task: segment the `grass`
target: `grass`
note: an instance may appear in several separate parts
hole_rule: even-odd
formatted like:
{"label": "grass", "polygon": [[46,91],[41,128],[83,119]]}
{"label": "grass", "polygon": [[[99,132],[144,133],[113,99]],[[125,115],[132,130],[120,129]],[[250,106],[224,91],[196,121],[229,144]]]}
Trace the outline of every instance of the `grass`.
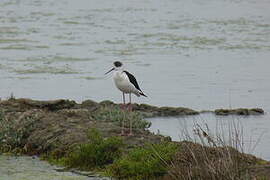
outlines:
{"label": "grass", "polygon": [[[119,137],[113,137],[105,138],[95,129],[91,129],[88,134],[89,142],[77,146],[63,158],[60,158],[59,163],[70,168],[77,168],[83,170],[92,170],[102,172],[104,175],[118,179],[140,180],[141,179],[158,179],[193,180],[191,179],[200,180],[208,179],[215,180],[234,180],[253,179],[249,171],[250,165],[263,162],[259,161],[254,157],[243,153],[243,131],[240,125],[235,124],[231,124],[227,134],[217,134],[213,135],[206,124],[205,128],[195,123],[194,128],[194,133],[201,143],[192,142],[191,138],[187,139],[190,141],[174,142],[162,142],[158,144],[150,144],[139,147],[127,148],[128,144],[125,145],[123,139]],[[126,116],[134,117],[138,122],[143,121],[139,114],[130,114],[119,109],[115,108],[103,107],[94,117],[96,121],[112,121],[119,124],[124,120]],[[146,128],[145,124],[141,124],[136,128]]]}
{"label": "grass", "polygon": [[[240,125],[232,124],[225,134],[223,128],[223,133],[213,135],[206,124],[205,128],[195,123],[194,128],[194,132],[201,144],[196,143],[189,137],[189,141],[178,142],[161,142],[158,144],[152,144],[144,145],[141,142],[137,147],[129,146],[128,142],[133,141],[144,141],[143,137],[127,137],[123,138],[114,136],[112,137],[104,138],[100,132],[96,129],[90,129],[88,133],[88,141],[83,144],[72,146],[69,153],[65,148],[63,151],[47,152],[52,154],[46,158],[51,162],[66,166],[70,168],[77,168],[83,170],[97,170],[102,172],[106,175],[118,179],[128,179],[132,180],[147,179],[153,179],[202,180],[206,179],[217,180],[232,180],[253,179],[249,171],[250,165],[268,163],[261,161],[250,155],[243,154],[244,149],[243,138],[243,131]],[[13,116],[9,119],[5,118],[5,113],[0,112],[0,151],[8,151],[19,147],[23,151],[23,144],[25,144],[25,140],[29,135],[34,124],[35,117],[30,113],[21,113],[19,117]],[[116,123],[120,126],[122,121],[127,122],[124,124],[129,125],[128,121],[132,119],[133,127],[144,129],[150,126],[149,122],[144,121],[141,115],[136,112],[127,112],[113,106],[105,106],[96,110],[93,115],[94,121],[108,121]],[[265,179],[262,174],[261,179]]]}
{"label": "grass", "polygon": [[124,121],[125,126],[128,127],[129,127],[130,120],[132,123],[132,127],[136,129],[145,129],[150,127],[151,125],[151,123],[143,119],[142,115],[138,112],[135,111],[131,112],[126,111],[122,110],[118,107],[110,107],[106,106],[101,108],[100,108],[96,114],[95,112],[94,119],[97,121],[107,121],[114,122],[118,125],[121,126],[122,121]]}
{"label": "grass", "polygon": [[100,132],[95,129],[91,129],[88,134],[88,137],[90,142],[88,143],[79,145],[75,150],[68,154],[68,155],[64,160],[64,164],[69,167],[77,168],[85,170],[89,170],[95,168],[100,168],[105,166],[105,165],[113,163],[115,159],[119,158],[121,155],[123,146],[124,146],[122,139],[118,137],[110,137],[106,139],[105,139],[101,136]]}
{"label": "grass", "polygon": [[91,129],[88,134],[89,143],[79,145],[75,148],[63,158],[59,158],[57,161],[52,158],[48,157],[49,161],[57,164],[66,166],[69,168],[76,168],[82,170],[91,170],[96,171],[103,172],[104,175],[119,179],[130,179],[134,180],[145,179],[153,179],[157,177],[161,177],[168,172],[169,164],[177,150],[179,146],[174,143],[169,142],[165,142],[158,144],[149,144],[142,147],[138,147],[131,149],[127,150],[125,144],[121,138],[116,136],[107,138],[103,138],[99,131],[95,129]]}
{"label": "grass", "polygon": [[[194,132],[195,136],[199,139],[199,144],[191,142],[193,138],[188,138],[189,141],[181,142],[181,151],[177,152],[174,160],[170,166],[170,172],[169,170],[170,179],[180,180],[201,179],[226,180],[233,180],[252,179],[252,175],[249,171],[250,164],[255,164],[258,160],[254,156],[248,155],[243,153],[244,149],[243,136],[243,131],[241,127],[233,121],[229,122],[229,127],[226,132],[222,131],[218,134],[212,135],[206,123],[205,128],[197,124],[194,125]],[[186,136],[190,137],[189,135]]]}
{"label": "grass", "polygon": [[19,153],[24,150],[23,149],[24,141],[29,135],[33,126],[34,118],[28,117],[23,115],[17,118],[19,119],[15,120],[9,120],[5,118],[5,114],[4,112],[0,112],[0,152],[8,152]]}
{"label": "grass", "polygon": [[154,179],[158,177],[162,176],[166,174],[168,170],[168,165],[172,159],[173,155],[177,152],[177,145],[172,143],[167,142],[159,144],[152,145],[148,145],[144,147],[138,147],[132,150],[126,155],[122,157],[115,162],[107,168],[107,175],[119,179],[130,179],[134,180],[149,179]]}

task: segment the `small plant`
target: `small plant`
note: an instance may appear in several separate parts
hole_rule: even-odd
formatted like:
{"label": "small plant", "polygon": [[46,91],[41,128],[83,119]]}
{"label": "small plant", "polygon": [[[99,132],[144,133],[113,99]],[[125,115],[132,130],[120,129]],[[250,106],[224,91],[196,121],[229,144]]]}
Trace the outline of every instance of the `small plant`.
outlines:
{"label": "small plant", "polygon": [[[201,127],[198,123],[194,125],[194,133],[199,140],[199,143],[185,141],[181,142],[181,151],[177,152],[175,159],[171,162],[169,173],[172,179],[179,180],[202,179],[225,180],[234,180],[251,179],[250,173],[248,171],[250,164],[255,164],[257,160],[255,157],[242,153],[244,148],[243,145],[242,131],[241,127],[234,123],[229,127],[228,134],[228,140],[223,137],[225,137],[224,133],[212,135],[206,123],[206,128]],[[188,138],[189,141],[194,139]],[[190,137],[188,134],[185,136]]]}
{"label": "small plant", "polygon": [[32,117],[26,116],[21,116],[17,119],[7,119],[5,116],[4,112],[0,112],[0,151],[3,152],[7,152],[22,149],[25,143],[26,138],[28,137],[30,133],[34,123],[34,119]]}
{"label": "small plant", "polygon": [[177,149],[177,145],[172,143],[167,142],[159,144],[152,145],[148,145],[145,147],[139,147],[132,150],[125,156],[124,156],[115,162],[107,168],[107,175],[120,179],[131,179],[135,180],[148,179],[152,179],[166,174],[168,169],[168,165],[171,160]]}
{"label": "small plant", "polygon": [[132,123],[132,127],[135,128],[143,129],[148,128],[151,126],[151,123],[143,119],[142,115],[138,112],[130,112],[122,110],[118,107],[105,107],[107,106],[103,107],[94,115],[94,118],[98,121],[109,121],[117,123],[120,126],[122,122],[123,121],[124,121],[126,126],[129,126],[130,119]]}
{"label": "small plant", "polygon": [[101,136],[100,132],[95,129],[91,129],[89,132],[88,137],[90,141],[89,143],[79,145],[75,151],[71,152],[64,160],[65,164],[69,167],[73,167],[82,169],[87,170],[92,169],[98,167],[102,167],[105,165],[113,163],[116,159],[120,157],[122,150],[124,144],[123,143],[122,139],[118,137],[112,137],[105,139]]}
{"label": "small plant", "polygon": [[15,100],[16,99],[14,93],[12,92],[8,98],[8,100]]}

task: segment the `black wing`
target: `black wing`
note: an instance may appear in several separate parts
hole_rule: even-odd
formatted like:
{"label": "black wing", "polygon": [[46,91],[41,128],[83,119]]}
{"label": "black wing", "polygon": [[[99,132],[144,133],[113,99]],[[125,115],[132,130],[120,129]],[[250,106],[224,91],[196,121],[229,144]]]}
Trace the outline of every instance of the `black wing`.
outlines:
{"label": "black wing", "polygon": [[130,82],[135,86],[135,88],[141,91],[141,90],[137,82],[137,81],[133,75],[126,71],[124,71],[128,77]]}

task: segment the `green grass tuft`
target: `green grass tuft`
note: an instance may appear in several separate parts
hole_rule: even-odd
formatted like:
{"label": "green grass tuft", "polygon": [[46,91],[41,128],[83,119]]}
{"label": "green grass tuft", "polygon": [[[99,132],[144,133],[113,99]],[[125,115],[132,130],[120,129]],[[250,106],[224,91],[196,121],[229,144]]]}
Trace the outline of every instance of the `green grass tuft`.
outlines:
{"label": "green grass tuft", "polygon": [[152,145],[148,145],[145,147],[139,147],[132,150],[127,155],[122,157],[107,168],[106,175],[114,177],[120,179],[130,179],[134,180],[149,179],[153,179],[157,177],[165,175],[167,172],[168,165],[171,160],[177,149],[177,145],[168,142],[164,143]]}
{"label": "green grass tuft", "polygon": [[129,124],[129,122],[132,121],[132,127],[135,128],[142,129],[149,128],[151,125],[151,123],[143,119],[142,115],[138,112],[130,112],[123,110],[122,110],[118,107],[110,107],[104,106],[106,107],[102,107],[94,116],[94,118],[98,121],[108,121],[117,123],[120,127],[123,120],[124,122],[125,120],[125,124],[128,128]]}
{"label": "green grass tuft", "polygon": [[70,153],[65,159],[65,164],[69,167],[79,168],[82,169],[86,170],[103,167],[104,166],[113,163],[113,161],[120,157],[122,150],[122,149],[124,145],[122,139],[119,137],[112,137],[105,139],[101,136],[100,132],[95,129],[91,129],[88,134],[88,135],[90,142],[86,144],[82,144],[78,146],[76,150]]}

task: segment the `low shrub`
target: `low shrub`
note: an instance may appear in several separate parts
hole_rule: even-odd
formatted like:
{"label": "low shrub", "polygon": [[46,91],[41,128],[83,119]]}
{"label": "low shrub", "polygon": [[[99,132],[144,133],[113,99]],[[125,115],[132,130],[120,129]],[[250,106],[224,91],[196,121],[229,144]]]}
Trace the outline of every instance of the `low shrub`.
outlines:
{"label": "low shrub", "polygon": [[21,118],[15,119],[7,119],[5,116],[4,112],[0,112],[0,152],[10,152],[19,153],[24,149],[22,149],[25,144],[25,141],[30,134],[35,120],[34,118],[26,116],[21,116]]}
{"label": "low shrub", "polygon": [[143,129],[148,128],[151,126],[151,122],[149,122],[143,119],[142,115],[138,112],[131,112],[124,110],[122,110],[118,107],[109,107],[105,106],[98,110],[98,112],[94,114],[94,119],[98,121],[108,121],[117,123],[120,127],[123,120],[125,122],[125,126],[129,127],[129,123],[131,120],[132,124],[133,129],[134,128]]}
{"label": "low shrub", "polygon": [[233,123],[228,130],[228,141],[224,138],[225,136],[223,131],[219,132],[220,134],[213,134],[208,128],[207,123],[205,128],[201,127],[199,124],[195,124],[193,129],[196,136],[199,140],[199,144],[194,142],[189,141],[185,141],[181,142],[181,146],[180,151],[177,152],[169,170],[170,179],[181,180],[200,179],[223,180],[236,180],[253,179],[249,171],[252,164],[255,165],[258,160],[256,157],[240,152],[244,149],[243,146],[243,135],[241,129],[237,125]]}
{"label": "low shrub", "polygon": [[82,169],[87,170],[99,167],[103,167],[105,165],[113,163],[113,161],[120,157],[122,150],[122,149],[124,145],[122,139],[119,137],[112,137],[105,139],[101,136],[100,132],[95,129],[91,129],[89,132],[88,137],[90,141],[89,143],[80,145],[65,158],[64,163],[66,165],[69,167],[73,167]]}
{"label": "low shrub", "polygon": [[164,143],[152,145],[148,145],[145,147],[138,147],[130,151],[127,155],[122,157],[111,165],[107,167],[107,175],[120,179],[132,179],[136,180],[147,179],[151,179],[162,176],[167,173],[167,169],[170,162],[177,149],[177,145],[169,142]]}

